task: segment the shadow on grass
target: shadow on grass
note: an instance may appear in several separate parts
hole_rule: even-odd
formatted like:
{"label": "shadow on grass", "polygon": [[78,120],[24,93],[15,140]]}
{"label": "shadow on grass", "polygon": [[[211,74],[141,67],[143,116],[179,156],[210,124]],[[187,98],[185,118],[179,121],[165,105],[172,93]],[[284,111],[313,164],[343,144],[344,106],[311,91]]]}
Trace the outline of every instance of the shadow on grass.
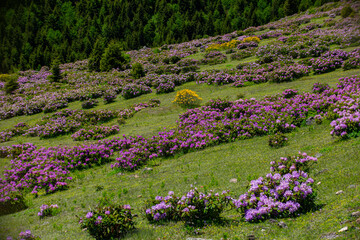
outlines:
{"label": "shadow on grass", "polygon": [[9,201],[7,202],[0,203],[0,216],[2,216],[14,213],[19,212],[27,208],[27,207],[24,201],[22,200],[21,200],[16,203],[10,202]]}

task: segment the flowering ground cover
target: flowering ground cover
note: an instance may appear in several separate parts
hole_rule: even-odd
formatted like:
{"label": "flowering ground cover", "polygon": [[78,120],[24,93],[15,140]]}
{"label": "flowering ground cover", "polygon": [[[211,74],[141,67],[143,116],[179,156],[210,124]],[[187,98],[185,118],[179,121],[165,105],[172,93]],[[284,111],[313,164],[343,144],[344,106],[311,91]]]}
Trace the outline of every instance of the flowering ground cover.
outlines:
{"label": "flowering ground cover", "polygon": [[[332,235],[350,239],[358,235],[358,226],[351,213],[359,210],[360,195],[358,183],[360,135],[359,95],[360,89],[359,52],[357,17],[339,18],[342,5],[336,3],[307,14],[298,15],[265,25],[227,34],[154,49],[145,48],[128,52],[132,60],[143,65],[146,76],[133,80],[129,69],[98,73],[86,71],[87,60],[61,65],[61,71],[64,76],[62,83],[52,84],[47,78],[51,73],[47,70],[19,72],[19,88],[11,95],[6,95],[0,82],[0,213],[0,237],[5,233],[14,237],[30,229],[31,233],[44,239],[84,239],[108,233],[103,229],[113,216],[106,213],[110,209],[89,210],[99,200],[109,197],[121,207],[114,212],[125,212],[126,216],[114,216],[130,222],[128,228],[115,224],[118,229],[137,229],[122,237],[130,239],[183,239],[191,236],[218,239],[245,239],[252,235],[260,239],[281,237],[286,238],[316,239]],[[187,106],[183,108],[172,103],[179,90],[194,90],[202,100],[201,106]],[[39,221],[53,202],[61,211],[53,216]],[[86,220],[81,227],[77,223],[79,217]],[[281,220],[289,229],[277,227]],[[308,167],[306,163],[317,161],[316,165]],[[348,229],[338,233],[345,225]],[[299,151],[308,153],[296,156]],[[359,6],[354,3],[353,8],[357,10]],[[93,110],[81,110],[82,106]],[[209,209],[207,202],[214,204]],[[154,97],[161,101],[150,101]]]}

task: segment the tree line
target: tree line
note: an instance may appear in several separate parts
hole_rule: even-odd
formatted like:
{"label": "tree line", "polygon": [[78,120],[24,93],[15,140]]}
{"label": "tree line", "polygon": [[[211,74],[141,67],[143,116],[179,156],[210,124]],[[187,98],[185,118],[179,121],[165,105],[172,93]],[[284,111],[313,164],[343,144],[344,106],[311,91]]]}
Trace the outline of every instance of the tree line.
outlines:
{"label": "tree line", "polygon": [[217,35],[243,29],[252,26],[258,26],[294,13],[305,10],[313,6],[318,6],[330,0],[70,0],[66,1],[56,0],[5,0],[0,10],[0,72],[5,73],[18,70],[33,69],[38,69],[42,66],[49,65],[55,57],[62,62],[70,62],[88,58],[97,43],[97,51],[102,51],[110,42],[114,40],[120,43],[123,49],[137,49],[143,46],[151,47],[166,44],[182,42],[204,37]]}

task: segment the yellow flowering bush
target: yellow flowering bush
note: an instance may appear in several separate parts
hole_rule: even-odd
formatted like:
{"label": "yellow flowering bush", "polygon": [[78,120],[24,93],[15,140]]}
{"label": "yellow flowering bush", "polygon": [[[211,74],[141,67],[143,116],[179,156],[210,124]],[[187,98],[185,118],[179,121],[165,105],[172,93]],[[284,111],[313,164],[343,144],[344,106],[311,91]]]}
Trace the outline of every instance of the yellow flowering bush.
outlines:
{"label": "yellow flowering bush", "polygon": [[245,42],[243,43],[248,42],[254,42],[259,43],[260,42],[260,38],[259,38],[255,36],[251,37],[247,37],[242,40],[242,42]]}
{"label": "yellow flowering bush", "polygon": [[183,89],[185,90],[178,91],[175,98],[172,102],[175,103],[184,108],[190,108],[200,106],[200,104],[202,100],[203,99],[199,97],[197,93],[193,91],[188,89]]}
{"label": "yellow flowering bush", "polygon": [[240,42],[239,40],[234,40],[236,39],[232,40],[228,42],[220,44],[213,44],[209,45],[207,49],[206,49],[207,51],[218,50],[231,49],[236,47]]}

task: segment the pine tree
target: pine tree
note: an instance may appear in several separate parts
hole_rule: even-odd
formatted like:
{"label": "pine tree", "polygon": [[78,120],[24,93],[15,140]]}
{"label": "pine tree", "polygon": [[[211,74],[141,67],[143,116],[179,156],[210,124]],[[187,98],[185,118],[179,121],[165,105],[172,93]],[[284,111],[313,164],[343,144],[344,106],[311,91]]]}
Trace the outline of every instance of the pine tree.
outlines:
{"label": "pine tree", "polygon": [[59,82],[62,78],[62,76],[60,70],[60,62],[58,58],[57,58],[53,61],[52,66],[52,70],[51,68],[52,75],[49,76],[50,80],[50,82]]}
{"label": "pine tree", "polygon": [[15,90],[19,88],[19,83],[17,81],[17,76],[11,76],[7,81],[4,86],[5,92],[8,94],[12,94]]}
{"label": "pine tree", "polygon": [[89,58],[88,67],[90,71],[100,71],[100,63],[102,55],[104,52],[104,44],[102,39],[100,38],[98,38],[95,43],[94,47],[91,53]]}
{"label": "pine tree", "polygon": [[119,68],[117,69],[124,70],[126,67],[126,65],[130,60],[129,56],[128,56],[123,53],[121,45],[117,42],[110,42],[103,55],[102,56],[100,63],[100,70],[103,71],[109,71],[114,68]]}

